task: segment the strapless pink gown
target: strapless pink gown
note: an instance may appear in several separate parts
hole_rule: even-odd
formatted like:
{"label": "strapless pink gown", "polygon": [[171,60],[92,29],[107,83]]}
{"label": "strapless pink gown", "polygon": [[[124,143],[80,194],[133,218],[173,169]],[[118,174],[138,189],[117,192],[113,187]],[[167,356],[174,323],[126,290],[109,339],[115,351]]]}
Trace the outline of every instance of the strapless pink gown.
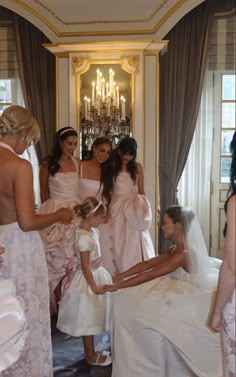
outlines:
{"label": "strapless pink gown", "polygon": [[128,173],[124,172],[120,172],[115,182],[109,213],[110,215],[110,226],[112,238],[112,252],[114,262],[117,272],[121,273],[139,262],[154,257],[155,255],[154,249],[149,230],[152,219],[152,214],[150,205],[146,197],[143,195],[138,194],[137,186],[136,186]]}
{"label": "strapless pink gown", "polygon": [[[56,223],[42,230],[41,235],[45,249],[48,268],[50,293],[51,313],[57,312],[54,291],[57,286],[66,273],[68,262],[73,259],[75,254],[74,247],[74,233],[80,222],[80,218],[75,218],[70,224]],[[44,214],[51,213],[63,207],[66,208],[72,208],[80,201],[78,193],[78,185],[79,181],[78,172],[58,172],[53,176],[49,175],[49,185],[50,199],[43,203],[38,213]]]}
{"label": "strapless pink gown", "polygon": [[[100,242],[101,252],[102,265],[109,271],[111,275],[114,275],[116,272],[112,251],[111,235],[110,224],[106,223],[102,224],[98,227],[100,236],[99,237]],[[79,195],[82,200],[89,196],[96,196],[101,201],[101,194],[100,183],[101,182],[85,178],[79,178]]]}

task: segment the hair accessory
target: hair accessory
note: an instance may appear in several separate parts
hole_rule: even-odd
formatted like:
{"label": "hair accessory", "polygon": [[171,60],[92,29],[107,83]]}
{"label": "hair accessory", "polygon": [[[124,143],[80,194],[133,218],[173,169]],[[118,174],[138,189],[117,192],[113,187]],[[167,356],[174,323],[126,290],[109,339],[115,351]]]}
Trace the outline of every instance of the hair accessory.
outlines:
{"label": "hair accessory", "polygon": [[105,211],[105,208],[102,201],[100,201],[94,209],[90,211],[87,215],[87,217],[96,212],[98,208],[102,205]]}
{"label": "hair accessory", "polygon": [[70,131],[73,131],[77,134],[76,130],[72,127],[71,127],[67,128],[67,129],[62,131],[59,135],[59,137],[60,139],[62,135]]}

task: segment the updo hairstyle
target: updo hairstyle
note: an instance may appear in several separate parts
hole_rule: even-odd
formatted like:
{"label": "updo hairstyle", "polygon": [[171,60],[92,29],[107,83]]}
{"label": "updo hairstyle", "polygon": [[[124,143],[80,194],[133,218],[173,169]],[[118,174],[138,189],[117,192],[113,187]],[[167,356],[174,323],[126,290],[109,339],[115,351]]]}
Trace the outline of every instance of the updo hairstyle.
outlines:
{"label": "updo hairstyle", "polygon": [[38,124],[36,120],[30,111],[18,105],[12,105],[4,110],[0,118],[0,140],[6,136],[11,136],[16,135],[22,132],[22,131],[26,131],[25,139],[26,141],[27,147],[32,143],[34,144],[38,142],[40,138],[40,132]]}
{"label": "updo hairstyle", "polygon": [[184,234],[186,234],[189,230],[191,223],[195,216],[195,214],[192,208],[187,207],[183,207],[176,205],[172,205],[167,209],[165,213],[171,218],[174,224],[178,223],[181,224],[182,228]]}
{"label": "updo hairstyle", "polygon": [[82,218],[83,219],[87,218],[90,214],[101,215],[105,215],[106,211],[106,208],[102,202],[96,199],[98,198],[95,197],[86,197],[82,203],[76,205],[73,209],[74,214],[77,216]]}

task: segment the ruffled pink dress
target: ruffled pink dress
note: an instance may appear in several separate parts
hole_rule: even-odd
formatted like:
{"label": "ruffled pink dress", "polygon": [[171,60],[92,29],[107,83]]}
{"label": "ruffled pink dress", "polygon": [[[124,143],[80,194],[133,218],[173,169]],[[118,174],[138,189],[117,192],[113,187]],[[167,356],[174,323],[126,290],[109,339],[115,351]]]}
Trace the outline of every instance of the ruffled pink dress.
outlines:
{"label": "ruffled pink dress", "polygon": [[[99,236],[101,252],[102,265],[109,271],[111,275],[115,275],[116,269],[114,263],[112,252],[112,248],[111,233],[110,226],[109,222],[104,224],[100,224],[98,228],[99,230]],[[91,179],[83,178],[83,167],[81,162],[80,170],[79,189],[79,195],[82,200],[90,196],[95,196],[99,200],[101,200],[102,186],[100,189],[100,182]]]}
{"label": "ruffled pink dress", "polygon": [[137,185],[135,185],[129,173],[125,172],[120,172],[116,179],[109,209],[110,219],[110,224],[112,239],[112,250],[113,258],[117,273],[118,272],[122,272],[139,262],[154,257],[155,253],[149,230],[151,225],[152,217],[151,207],[145,195],[139,195]]}
{"label": "ruffled pink dress", "polygon": [[[58,222],[44,229],[40,232],[45,249],[48,268],[50,294],[51,312],[52,314],[57,311],[56,306],[55,290],[58,285],[70,268],[72,269],[75,262],[74,239],[74,233],[80,222],[80,218],[74,218],[70,224],[65,224]],[[76,160],[72,158],[76,168],[76,171],[72,172],[57,172],[54,176],[50,175],[49,178],[49,187],[50,199],[44,202],[40,208],[39,213],[44,214],[52,213],[61,208],[73,208],[76,204],[80,202],[79,195],[79,187],[78,166]]]}

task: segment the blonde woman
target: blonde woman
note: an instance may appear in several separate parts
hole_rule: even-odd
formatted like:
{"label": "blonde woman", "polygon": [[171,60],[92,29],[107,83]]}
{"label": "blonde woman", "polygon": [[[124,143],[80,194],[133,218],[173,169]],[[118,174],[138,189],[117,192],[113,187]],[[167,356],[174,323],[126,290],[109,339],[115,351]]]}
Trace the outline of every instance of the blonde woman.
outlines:
{"label": "blonde woman", "polygon": [[20,106],[15,105],[7,108],[0,118],[0,244],[5,246],[4,262],[1,267],[1,273],[4,279],[11,279],[16,288],[16,295],[23,297],[29,335],[20,358],[14,365],[3,372],[2,377],[52,377],[52,359],[50,325],[49,308],[49,299],[47,275],[47,269],[44,250],[38,230],[58,221],[71,222],[73,212],[69,209],[62,209],[47,215],[36,215],[34,209],[33,176],[31,166],[29,162],[19,157],[31,143],[36,143],[39,139],[39,127],[31,112]]}

